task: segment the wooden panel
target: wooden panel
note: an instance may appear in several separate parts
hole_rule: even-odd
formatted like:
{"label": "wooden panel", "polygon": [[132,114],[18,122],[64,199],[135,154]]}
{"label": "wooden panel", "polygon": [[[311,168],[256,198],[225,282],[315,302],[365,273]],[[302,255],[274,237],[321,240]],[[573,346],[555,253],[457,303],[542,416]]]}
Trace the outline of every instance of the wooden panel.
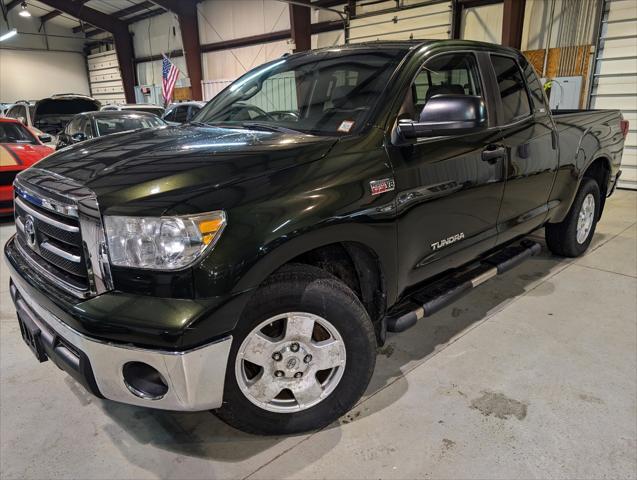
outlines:
{"label": "wooden panel", "polygon": [[[586,85],[592,53],[591,45],[581,45],[576,47],[571,47],[553,48],[549,49],[548,60],[544,77],[550,79],[562,76],[582,76],[585,80],[582,84],[582,89],[580,97],[580,106],[582,109],[585,102]],[[534,67],[541,77],[544,65],[545,49],[539,50],[531,50],[523,52],[527,59]],[[565,59],[570,58],[570,65],[563,64],[560,68],[560,59],[564,55]]]}
{"label": "wooden panel", "polygon": [[[586,77],[589,67],[591,51],[591,45],[583,45],[575,47],[569,47],[553,48],[549,49],[546,78],[554,78],[560,76],[582,76]],[[541,76],[544,62],[545,50],[540,50],[529,50],[523,52],[526,57]],[[575,57],[575,61],[571,61],[570,69],[565,63],[560,70],[560,59],[562,56],[567,57]],[[584,56],[589,56],[588,61],[582,62]]]}
{"label": "wooden panel", "polygon": [[192,92],[190,87],[177,87],[174,89],[173,96],[173,101],[181,101],[192,100]]}

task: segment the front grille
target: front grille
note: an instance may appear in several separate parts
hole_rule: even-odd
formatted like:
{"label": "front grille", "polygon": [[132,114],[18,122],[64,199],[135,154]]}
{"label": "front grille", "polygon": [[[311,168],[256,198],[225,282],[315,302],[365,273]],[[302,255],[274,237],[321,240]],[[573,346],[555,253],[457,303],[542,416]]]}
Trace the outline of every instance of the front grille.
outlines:
{"label": "front grille", "polygon": [[37,265],[42,271],[63,284],[81,292],[89,290],[89,280],[83,248],[79,222],[77,218],[63,215],[37,205],[26,198],[15,195],[15,218],[18,244],[24,255]]}

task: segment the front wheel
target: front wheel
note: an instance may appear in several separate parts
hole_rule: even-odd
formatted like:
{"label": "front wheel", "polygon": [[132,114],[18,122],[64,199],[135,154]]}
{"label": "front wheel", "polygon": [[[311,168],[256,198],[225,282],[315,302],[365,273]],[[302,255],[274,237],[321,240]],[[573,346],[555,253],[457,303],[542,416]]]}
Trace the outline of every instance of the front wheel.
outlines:
{"label": "front wheel", "polygon": [[217,413],[220,418],[240,430],[262,434],[291,434],[320,428],[332,422],[345,413],[359,400],[368,384],[374,368],[376,343],[373,325],[364,307],[350,289],[336,278],[317,268],[303,265],[291,265],[276,273],[255,293],[235,331],[225,380],[224,403]]}
{"label": "front wheel", "polygon": [[589,178],[584,178],[577,193],[567,217],[560,223],[547,225],[545,230],[547,245],[552,252],[558,255],[569,257],[576,257],[582,255],[588,248],[592,240],[599,217],[600,199],[600,190],[596,181]]}

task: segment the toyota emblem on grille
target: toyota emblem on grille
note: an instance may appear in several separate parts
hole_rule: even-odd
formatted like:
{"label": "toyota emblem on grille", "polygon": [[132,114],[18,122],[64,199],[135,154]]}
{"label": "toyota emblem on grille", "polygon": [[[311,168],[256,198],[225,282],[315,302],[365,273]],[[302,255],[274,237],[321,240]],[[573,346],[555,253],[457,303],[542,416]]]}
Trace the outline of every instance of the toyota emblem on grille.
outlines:
{"label": "toyota emblem on grille", "polygon": [[32,249],[36,247],[36,231],[34,218],[30,215],[27,215],[24,226],[25,235],[29,245]]}

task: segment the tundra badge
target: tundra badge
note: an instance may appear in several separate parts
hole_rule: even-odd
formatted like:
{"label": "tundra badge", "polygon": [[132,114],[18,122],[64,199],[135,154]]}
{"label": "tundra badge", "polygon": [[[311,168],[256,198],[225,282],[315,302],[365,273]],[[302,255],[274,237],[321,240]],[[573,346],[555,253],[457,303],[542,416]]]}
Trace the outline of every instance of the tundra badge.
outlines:
{"label": "tundra badge", "polygon": [[395,189],[395,182],[393,178],[384,178],[386,179],[374,180],[370,181],[370,187],[372,195],[376,195],[391,191]]}
{"label": "tundra badge", "polygon": [[450,245],[456,242],[465,238],[465,236],[463,232],[456,234],[449,237],[433,243],[431,245],[432,250],[436,251],[442,248]]}

